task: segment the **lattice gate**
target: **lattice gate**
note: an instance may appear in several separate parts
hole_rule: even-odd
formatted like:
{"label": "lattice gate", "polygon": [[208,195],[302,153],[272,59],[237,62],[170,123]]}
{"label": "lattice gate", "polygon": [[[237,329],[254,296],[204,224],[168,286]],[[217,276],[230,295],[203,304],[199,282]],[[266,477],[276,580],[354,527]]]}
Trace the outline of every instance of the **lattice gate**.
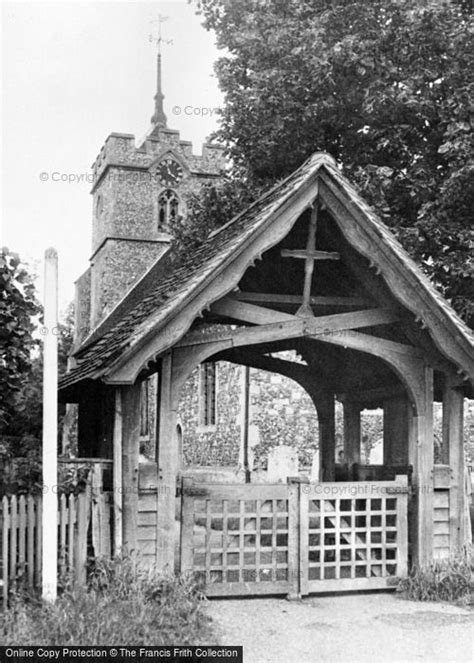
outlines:
{"label": "lattice gate", "polygon": [[188,477],[183,483],[181,542],[181,572],[192,572],[203,585],[207,596],[279,594],[299,596],[311,593],[383,588],[395,584],[407,571],[407,500],[408,490],[406,477],[397,477],[395,481],[314,484],[295,481],[288,484],[211,484],[193,483]]}

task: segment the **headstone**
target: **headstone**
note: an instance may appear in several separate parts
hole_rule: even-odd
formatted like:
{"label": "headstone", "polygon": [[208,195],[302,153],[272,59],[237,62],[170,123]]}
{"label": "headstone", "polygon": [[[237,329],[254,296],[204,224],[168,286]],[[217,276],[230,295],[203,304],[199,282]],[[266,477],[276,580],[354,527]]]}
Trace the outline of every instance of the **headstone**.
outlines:
{"label": "headstone", "polygon": [[320,457],[319,448],[313,453],[310,478],[310,482],[320,482]]}
{"label": "headstone", "polygon": [[270,449],[268,455],[268,468],[267,473],[269,482],[286,482],[288,476],[298,476],[298,457],[297,450],[290,446],[286,445],[281,445]]}
{"label": "headstone", "polygon": [[260,435],[258,426],[254,424],[250,424],[249,427],[248,452],[248,462],[250,470],[253,471],[255,463],[255,452],[254,448],[260,443]]}

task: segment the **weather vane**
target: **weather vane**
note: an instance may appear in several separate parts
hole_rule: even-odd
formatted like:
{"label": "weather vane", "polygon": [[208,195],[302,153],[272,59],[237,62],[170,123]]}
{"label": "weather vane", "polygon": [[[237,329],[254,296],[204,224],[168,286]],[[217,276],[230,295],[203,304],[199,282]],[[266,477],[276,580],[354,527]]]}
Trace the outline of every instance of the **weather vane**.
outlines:
{"label": "weather vane", "polygon": [[170,39],[163,39],[161,29],[162,23],[166,21],[169,17],[159,14],[157,20],[151,20],[150,23],[154,24],[158,23],[158,37],[156,37],[152,34],[149,34],[149,41],[157,44],[158,48],[158,54],[161,54],[161,43],[168,44],[172,44],[174,40]]}

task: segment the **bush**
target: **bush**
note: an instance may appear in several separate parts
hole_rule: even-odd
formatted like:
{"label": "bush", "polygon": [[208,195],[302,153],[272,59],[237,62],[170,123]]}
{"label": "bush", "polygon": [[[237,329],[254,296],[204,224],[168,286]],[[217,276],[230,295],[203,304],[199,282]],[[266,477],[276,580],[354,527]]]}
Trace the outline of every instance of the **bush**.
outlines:
{"label": "bush", "polygon": [[433,562],[426,570],[415,566],[406,579],[401,580],[398,589],[406,594],[406,598],[417,601],[454,601],[467,599],[474,590],[474,585],[472,580],[470,559],[467,555],[457,557],[447,560]]}
{"label": "bush", "polygon": [[210,621],[202,611],[202,598],[193,581],[185,577],[166,577],[140,567],[137,558],[125,557],[116,560],[96,562],[87,587],[67,590],[59,597],[54,605],[44,603],[34,597],[14,596],[9,607],[0,617],[0,643],[11,646],[38,645],[60,646],[75,645],[89,646],[119,644],[153,646],[178,644],[189,645],[211,638]]}

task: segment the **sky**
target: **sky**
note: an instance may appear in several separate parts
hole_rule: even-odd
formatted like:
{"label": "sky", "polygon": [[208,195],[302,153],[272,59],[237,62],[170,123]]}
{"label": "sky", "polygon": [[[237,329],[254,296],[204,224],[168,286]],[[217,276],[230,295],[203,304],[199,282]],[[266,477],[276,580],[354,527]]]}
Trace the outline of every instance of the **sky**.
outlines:
{"label": "sky", "polygon": [[18,253],[38,276],[37,286],[41,297],[44,250],[50,246],[56,247],[59,257],[59,306],[62,311],[74,297],[74,282],[87,267],[91,251],[92,198],[89,183],[92,164],[109,134],[115,132],[135,134],[138,142],[149,128],[156,83],[156,46],[148,40],[151,33],[156,35],[158,14],[169,18],[162,24],[163,39],[172,39],[173,43],[163,45],[163,71],[164,105],[169,127],[180,131],[182,140],[192,140],[194,153],[199,153],[206,137],[217,128],[215,109],[223,105],[212,65],[219,56],[213,35],[201,27],[202,20],[186,0],[174,0],[165,2],[113,1],[77,2],[64,0],[60,2],[1,2],[2,61],[2,93],[1,114],[2,136],[1,221],[0,244]]}

